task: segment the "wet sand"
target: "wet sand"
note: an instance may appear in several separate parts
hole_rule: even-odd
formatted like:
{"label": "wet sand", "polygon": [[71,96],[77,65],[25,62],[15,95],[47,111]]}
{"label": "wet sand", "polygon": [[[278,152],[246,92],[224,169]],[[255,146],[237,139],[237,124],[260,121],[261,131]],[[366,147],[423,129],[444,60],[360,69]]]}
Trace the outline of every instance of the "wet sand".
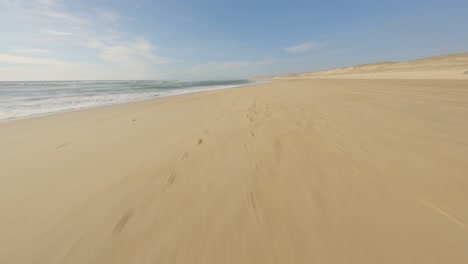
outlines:
{"label": "wet sand", "polygon": [[247,87],[198,93],[0,123],[0,263],[335,263],[468,263],[468,80],[337,80],[291,79]]}

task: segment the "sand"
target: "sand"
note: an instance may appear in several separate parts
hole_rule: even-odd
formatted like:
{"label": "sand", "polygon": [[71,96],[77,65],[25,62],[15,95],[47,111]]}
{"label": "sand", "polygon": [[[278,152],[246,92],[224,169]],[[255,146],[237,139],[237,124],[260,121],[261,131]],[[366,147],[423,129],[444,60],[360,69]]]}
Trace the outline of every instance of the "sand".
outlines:
{"label": "sand", "polygon": [[426,58],[415,60],[399,62],[385,62],[360,65],[314,72],[309,72],[298,74],[293,74],[274,77],[277,79],[294,79],[303,78],[308,79],[312,78],[317,79],[402,79],[448,79],[452,80],[457,79],[464,80],[468,80],[468,53],[461,53],[457,54],[453,54]]}
{"label": "sand", "polygon": [[468,80],[299,80],[275,80],[271,83],[233,89],[205,92],[0,123],[0,263],[343,263],[451,263],[468,263]]}

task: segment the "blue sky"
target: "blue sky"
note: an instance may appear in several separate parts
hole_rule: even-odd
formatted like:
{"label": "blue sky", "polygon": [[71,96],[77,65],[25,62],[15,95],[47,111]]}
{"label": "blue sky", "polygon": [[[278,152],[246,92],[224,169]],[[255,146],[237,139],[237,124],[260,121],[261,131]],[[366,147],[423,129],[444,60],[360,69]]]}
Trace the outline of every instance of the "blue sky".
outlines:
{"label": "blue sky", "polygon": [[81,0],[0,0],[0,80],[158,79],[211,79],[244,78],[310,71],[370,62],[404,60],[449,53],[468,52],[468,1],[397,0],[389,1],[370,0],[340,1],[282,1],[166,0]]}

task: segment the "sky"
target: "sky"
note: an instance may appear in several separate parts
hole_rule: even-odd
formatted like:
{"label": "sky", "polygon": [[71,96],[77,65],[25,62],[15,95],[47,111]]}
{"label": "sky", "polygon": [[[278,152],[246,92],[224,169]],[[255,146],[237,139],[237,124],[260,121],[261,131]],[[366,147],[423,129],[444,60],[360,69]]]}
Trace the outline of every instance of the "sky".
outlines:
{"label": "sky", "polygon": [[305,72],[372,62],[408,60],[451,53],[468,52],[468,0],[411,0],[382,1],[378,0],[279,1],[275,0],[115,0],[0,0],[0,81],[23,80],[100,80],[135,79],[239,79]]}

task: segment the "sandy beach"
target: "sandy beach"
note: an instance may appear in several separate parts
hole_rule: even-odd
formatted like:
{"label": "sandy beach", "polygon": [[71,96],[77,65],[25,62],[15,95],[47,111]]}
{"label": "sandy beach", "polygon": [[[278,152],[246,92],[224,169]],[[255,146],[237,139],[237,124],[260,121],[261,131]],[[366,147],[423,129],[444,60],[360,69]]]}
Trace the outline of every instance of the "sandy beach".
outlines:
{"label": "sandy beach", "polygon": [[294,80],[275,80],[270,83],[225,90],[211,91],[0,123],[0,231],[0,263],[425,263],[468,263],[468,177],[468,103],[468,80],[330,80],[298,79]]}

